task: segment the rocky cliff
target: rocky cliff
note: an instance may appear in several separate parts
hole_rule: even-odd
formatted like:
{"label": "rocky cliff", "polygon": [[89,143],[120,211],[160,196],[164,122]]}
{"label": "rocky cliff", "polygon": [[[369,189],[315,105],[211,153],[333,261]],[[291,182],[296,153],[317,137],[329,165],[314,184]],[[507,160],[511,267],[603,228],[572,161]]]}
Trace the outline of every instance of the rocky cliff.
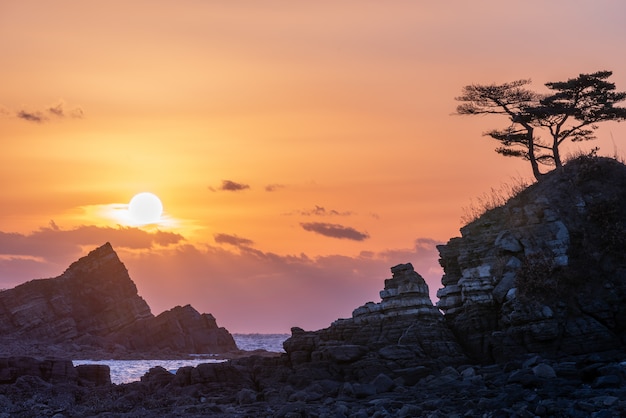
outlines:
{"label": "rocky cliff", "polygon": [[17,348],[23,353],[32,352],[34,347],[48,346],[66,352],[106,350],[110,354],[118,353],[127,356],[143,352],[168,351],[176,353],[221,353],[237,349],[232,337],[226,329],[218,327],[212,315],[199,313],[189,305],[172,309],[154,317],[144,299],[138,295],[137,290],[126,269],[108,242],[72,264],[62,275],[57,278],[34,280],[5,291],[0,292],[0,337],[3,353],[12,352]]}
{"label": "rocky cliff", "polygon": [[582,157],[553,172],[512,199],[504,206],[491,210],[461,230],[462,235],[439,247],[444,275],[437,305],[444,313],[447,324],[471,357],[488,361],[504,361],[528,353],[540,353],[545,356],[560,357],[568,355],[602,352],[626,347],[626,166],[612,159]]}
{"label": "rocky cliff", "polygon": [[461,229],[461,235],[438,247],[444,274],[436,309],[430,301],[426,284],[409,263],[392,267],[393,278],[386,280],[380,303],[370,302],[354,310],[352,318],[336,320],[329,328],[310,332],[295,328],[284,346],[291,365],[324,368],[326,363],[340,364],[345,375],[350,363],[361,378],[382,371],[395,376],[402,368],[426,367],[432,370],[468,359],[488,363],[502,363],[531,354],[552,358],[626,350],[626,166],[611,158],[581,157],[546,176],[542,181],[527,188],[502,206],[489,211]]}

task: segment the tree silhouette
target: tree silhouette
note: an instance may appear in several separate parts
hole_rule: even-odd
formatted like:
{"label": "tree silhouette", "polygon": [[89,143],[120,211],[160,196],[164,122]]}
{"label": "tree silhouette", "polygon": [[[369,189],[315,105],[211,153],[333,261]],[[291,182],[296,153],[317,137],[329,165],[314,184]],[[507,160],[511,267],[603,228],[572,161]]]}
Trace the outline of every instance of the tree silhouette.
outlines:
{"label": "tree silhouette", "polygon": [[[488,131],[484,134],[496,140],[501,144],[495,151],[503,155],[523,158],[529,161],[535,178],[539,180],[543,175],[539,168],[539,164],[558,167],[562,166],[559,147],[568,139],[574,142],[596,139],[593,133],[598,127],[597,123],[611,120],[618,121],[626,120],[626,109],[614,105],[626,99],[626,92],[615,92],[615,84],[605,81],[612,75],[612,71],[600,71],[592,74],[581,74],[576,78],[561,82],[551,82],[544,84],[555,93],[548,95],[541,95],[527,88],[531,80],[518,80],[510,83],[485,85],[474,84],[463,87],[463,94],[455,99],[464,103],[457,107],[457,113],[463,115],[500,114],[508,117],[511,125],[507,128]],[[551,139],[547,141],[535,136],[536,128],[547,130]]]}

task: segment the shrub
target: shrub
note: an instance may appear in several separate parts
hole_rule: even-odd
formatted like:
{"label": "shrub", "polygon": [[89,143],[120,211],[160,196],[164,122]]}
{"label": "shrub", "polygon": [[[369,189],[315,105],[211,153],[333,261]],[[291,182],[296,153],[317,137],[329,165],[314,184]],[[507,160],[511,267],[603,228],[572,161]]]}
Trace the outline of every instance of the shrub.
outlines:
{"label": "shrub", "polygon": [[544,252],[529,255],[522,261],[522,265],[517,272],[516,283],[519,295],[529,297],[543,296],[553,293],[558,289],[559,275],[553,264],[553,258]]}
{"label": "shrub", "polygon": [[465,225],[474,221],[487,212],[498,207],[505,205],[511,199],[518,195],[530,185],[526,179],[520,177],[512,179],[510,183],[504,183],[498,188],[492,187],[491,190],[476,198],[471,200],[469,206],[462,208],[463,212],[461,218],[461,222]]}

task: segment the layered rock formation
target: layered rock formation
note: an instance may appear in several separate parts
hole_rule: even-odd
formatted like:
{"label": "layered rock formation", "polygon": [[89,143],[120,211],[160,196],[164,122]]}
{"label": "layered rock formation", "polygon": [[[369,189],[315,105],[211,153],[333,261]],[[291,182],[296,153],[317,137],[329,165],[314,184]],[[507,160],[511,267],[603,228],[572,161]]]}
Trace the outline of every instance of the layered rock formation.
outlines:
{"label": "layered rock formation", "polygon": [[461,348],[444,322],[442,314],[435,308],[429,298],[428,287],[422,277],[415,272],[411,263],[392,266],[392,278],[385,280],[385,287],[380,293],[382,301],[378,303],[369,302],[353,311],[352,318],[337,320],[328,328],[313,332],[306,332],[298,328],[292,328],[292,337],[283,344],[291,364],[295,366],[306,364],[312,365],[325,363],[349,365],[358,371],[359,378],[368,379],[383,371],[392,375],[399,371],[415,365],[435,367],[441,364],[455,364],[464,359]]}
{"label": "layered rock formation", "polygon": [[108,242],[74,263],[59,278],[34,280],[5,291],[0,292],[0,338],[3,352],[10,351],[11,347],[19,346],[20,350],[29,350],[34,345],[41,344],[64,348],[69,352],[101,349],[122,351],[127,355],[144,351],[167,350],[178,353],[221,353],[237,349],[233,338],[226,329],[218,327],[212,315],[199,313],[189,305],[172,309],[155,317],[146,302],[138,295],[136,286],[130,278],[126,269]]}
{"label": "layered rock formation", "polygon": [[443,288],[438,291],[439,301],[438,306],[445,314],[446,321],[465,349],[476,359],[504,361],[526,353],[541,353],[549,357],[598,352],[625,347],[626,341],[626,166],[612,159],[583,157],[573,161],[560,170],[556,170],[512,199],[504,206],[491,210],[461,230],[462,236],[438,247],[445,274],[442,280]]}

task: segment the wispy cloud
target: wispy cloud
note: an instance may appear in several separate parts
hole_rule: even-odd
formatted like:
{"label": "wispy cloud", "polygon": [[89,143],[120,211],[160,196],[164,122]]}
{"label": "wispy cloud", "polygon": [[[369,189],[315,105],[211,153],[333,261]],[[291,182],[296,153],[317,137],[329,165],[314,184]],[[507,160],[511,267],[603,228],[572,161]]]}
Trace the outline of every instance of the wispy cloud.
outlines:
{"label": "wispy cloud", "polygon": [[351,227],[348,227],[337,224],[324,223],[318,222],[311,222],[309,223],[301,223],[302,228],[308,231],[333,238],[354,240],[357,241],[362,241],[369,238],[369,234],[365,232],[361,232]]}
{"label": "wispy cloud", "polygon": [[214,239],[216,243],[221,244],[227,244],[239,247],[242,246],[249,246],[255,244],[252,240],[235,235],[231,235],[223,233],[219,233],[214,235]]}
{"label": "wispy cloud", "polygon": [[58,103],[47,108],[48,113],[61,118],[66,117],[77,118],[81,118],[85,115],[83,111],[79,106],[71,109],[66,109],[66,104],[62,101],[58,102]]}
{"label": "wispy cloud", "polygon": [[348,216],[354,214],[349,211],[345,211],[341,212],[333,209],[327,209],[323,206],[315,205],[313,209],[301,210],[294,212],[297,214],[305,216]]}
{"label": "wispy cloud", "polygon": [[[68,108],[64,101],[60,101],[55,104],[49,106],[43,110],[33,110],[21,109],[12,113],[18,118],[29,122],[38,123],[46,122],[52,119],[72,118],[77,119],[83,118],[84,112],[81,107]],[[10,114],[11,112],[6,111],[2,114]]]}
{"label": "wispy cloud", "polygon": [[81,252],[81,246],[94,245],[100,245],[108,241],[114,246],[136,250],[153,248],[155,245],[164,246],[174,245],[184,240],[182,235],[170,232],[161,231],[149,232],[138,228],[124,227],[115,228],[90,225],[65,230],[58,227],[52,220],[48,227],[43,227],[29,234],[9,233],[0,231],[0,255],[17,256],[25,255],[53,259],[57,257],[65,257]]}
{"label": "wispy cloud", "polygon": [[47,119],[43,113],[38,111],[34,112],[30,112],[25,110],[21,110],[17,112],[16,113],[16,117],[30,122],[41,123],[47,120]]}
{"label": "wispy cloud", "polygon": [[269,192],[273,192],[277,190],[285,187],[284,185],[280,184],[270,184],[265,186],[265,191]]}
{"label": "wispy cloud", "polygon": [[240,191],[251,188],[248,184],[240,183],[229,180],[222,180],[222,184],[218,189],[212,188],[214,187],[209,187],[210,190],[215,191],[219,190],[220,191]]}

